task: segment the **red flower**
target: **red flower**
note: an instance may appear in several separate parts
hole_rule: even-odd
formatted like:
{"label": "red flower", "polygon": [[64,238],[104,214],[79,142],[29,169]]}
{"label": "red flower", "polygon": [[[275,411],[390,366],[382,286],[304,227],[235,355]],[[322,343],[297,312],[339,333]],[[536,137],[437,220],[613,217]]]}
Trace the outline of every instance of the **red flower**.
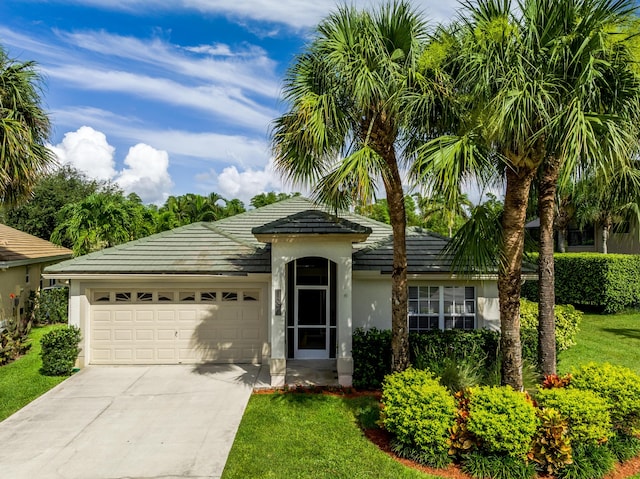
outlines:
{"label": "red flower", "polygon": [[16,295],[12,293],[10,293],[9,297],[11,298],[9,299],[13,299],[11,300],[15,299]]}

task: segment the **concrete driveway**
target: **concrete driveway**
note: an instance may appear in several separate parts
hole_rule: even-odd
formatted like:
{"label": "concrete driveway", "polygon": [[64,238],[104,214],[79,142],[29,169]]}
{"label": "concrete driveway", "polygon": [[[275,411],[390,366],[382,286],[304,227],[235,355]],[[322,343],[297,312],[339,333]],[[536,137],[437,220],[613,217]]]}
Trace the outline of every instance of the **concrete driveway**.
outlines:
{"label": "concrete driveway", "polygon": [[0,477],[15,479],[53,478],[58,479],[191,478],[217,478],[221,476],[228,454],[260,368],[252,365],[166,366],[87,367],[4,421],[0,423]]}

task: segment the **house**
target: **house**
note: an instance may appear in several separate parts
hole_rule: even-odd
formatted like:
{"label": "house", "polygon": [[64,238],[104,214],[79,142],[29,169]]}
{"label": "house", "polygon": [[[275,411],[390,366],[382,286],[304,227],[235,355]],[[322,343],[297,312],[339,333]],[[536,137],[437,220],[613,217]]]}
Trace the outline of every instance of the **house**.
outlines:
{"label": "house", "polygon": [[[287,359],[335,359],[340,385],[349,386],[352,378],[352,333],[355,328],[391,328],[392,232],[390,226],[346,211],[336,217],[303,197],[296,197],[214,222],[195,223],[53,265],[46,269],[45,277],[70,281],[70,323],[79,326],[84,334],[79,364],[169,364],[207,361],[223,363],[269,363],[272,386],[284,385]],[[448,239],[416,229],[409,229],[407,238],[409,291],[409,330],[420,331],[436,328],[500,328],[496,275],[477,275],[461,279],[450,273],[450,261],[440,254]]]}
{"label": "house", "polygon": [[[7,316],[14,313],[23,314],[25,307],[25,303],[31,292],[43,286],[41,278],[41,272],[46,266],[71,257],[72,251],[0,223],[0,286],[1,310]],[[52,285],[47,282],[46,286]],[[0,321],[5,318],[0,317]]]}
{"label": "house", "polygon": [[[604,244],[603,227],[599,224],[590,224],[580,227],[574,223],[570,223],[567,228],[566,237],[562,238],[565,244],[565,251],[570,253],[589,252],[594,252],[603,253],[605,249]],[[614,226],[609,234],[606,242],[607,248],[607,253],[618,254],[640,254],[640,227],[636,218],[632,217],[630,220]],[[535,239],[539,239],[540,220],[536,218],[525,225]],[[556,252],[561,250],[559,243],[561,239],[560,235],[555,231],[556,241]]]}

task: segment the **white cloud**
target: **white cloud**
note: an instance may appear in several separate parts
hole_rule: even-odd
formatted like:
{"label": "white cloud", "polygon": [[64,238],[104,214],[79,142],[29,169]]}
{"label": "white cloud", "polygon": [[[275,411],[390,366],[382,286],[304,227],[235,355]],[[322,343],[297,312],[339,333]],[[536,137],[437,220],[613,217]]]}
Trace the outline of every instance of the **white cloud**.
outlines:
{"label": "white cloud", "polygon": [[127,193],[134,192],[139,195],[144,203],[162,203],[168,196],[173,185],[171,178],[168,172],[169,158],[167,151],[158,150],[148,145],[140,143],[130,148],[124,162],[125,168],[118,172],[115,168],[115,148],[108,143],[105,134],[88,126],[83,126],[76,131],[66,133],[61,143],[57,145],[49,147],[55,154],[61,164],[68,164],[86,174],[89,178],[117,183]]}
{"label": "white cloud", "polygon": [[55,146],[50,146],[50,148],[55,154],[61,164],[66,165],[70,165],[85,173],[90,177],[103,181],[112,179],[116,173],[114,157],[115,148],[108,144],[105,134],[95,130],[88,126],[83,126],[76,131],[66,133],[61,143]]}
{"label": "white cloud", "polygon": [[[335,10],[338,3],[334,0],[313,0],[315,1],[287,0],[184,0],[169,2],[165,0],[74,0],[74,3],[90,5],[112,10],[122,10],[134,12],[143,7],[149,9],[162,9],[168,11],[184,9],[194,9],[206,14],[221,14],[236,19],[246,19],[283,24],[294,30],[306,29],[313,26],[330,12]],[[443,21],[451,18],[460,4],[457,0],[413,0],[412,5],[422,10],[426,16],[434,21]],[[381,4],[383,0],[356,0],[347,3],[362,7]]]}
{"label": "white cloud", "polygon": [[214,191],[226,198],[238,198],[248,205],[250,200],[254,196],[261,193],[272,191],[284,191],[282,182],[279,176],[273,169],[271,161],[264,169],[247,169],[240,171],[234,166],[230,166],[223,169],[219,175],[213,168],[207,172],[197,175],[196,179],[203,190],[210,191]]}
{"label": "white cloud", "polygon": [[139,119],[117,115],[111,112],[94,108],[74,108],[52,112],[56,124],[68,127],[73,127],[78,124],[90,124],[101,130],[109,131],[111,135],[137,142],[142,142],[153,145],[157,148],[168,151],[172,156],[185,156],[203,159],[214,162],[223,162],[230,163],[244,167],[254,167],[266,164],[269,158],[269,148],[266,138],[266,134],[255,137],[244,135],[232,135],[210,132],[193,132],[181,130],[147,129]]}
{"label": "white cloud", "polygon": [[126,193],[134,192],[140,196],[145,203],[151,203],[162,204],[169,195],[173,183],[168,172],[169,158],[167,151],[158,150],[148,145],[141,143],[130,148],[124,162],[128,166],[121,171],[115,180]]}

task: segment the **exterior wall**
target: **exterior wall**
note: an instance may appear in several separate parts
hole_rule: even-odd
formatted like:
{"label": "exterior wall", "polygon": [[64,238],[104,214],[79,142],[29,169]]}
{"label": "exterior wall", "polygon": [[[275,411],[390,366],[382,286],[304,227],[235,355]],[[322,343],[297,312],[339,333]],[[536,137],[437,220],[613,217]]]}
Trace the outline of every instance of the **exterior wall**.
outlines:
{"label": "exterior wall", "polygon": [[[286,367],[286,307],[287,303],[286,278],[286,265],[293,260],[312,256],[326,258],[337,264],[337,366],[339,383],[344,386],[351,386],[353,366],[351,355],[352,345],[352,244],[344,240],[339,241],[326,238],[320,240],[312,238],[297,238],[293,241],[284,237],[282,241],[277,240],[272,243],[272,277],[270,327],[271,352],[270,369],[272,386],[284,386]],[[280,314],[276,314],[276,291],[280,291]]]}
{"label": "exterior wall", "polygon": [[2,311],[4,311],[4,317],[11,315],[13,310],[10,294],[16,295],[19,299],[19,303],[17,307],[17,313],[23,312],[31,291],[37,291],[40,286],[41,271],[47,263],[36,263],[28,265],[29,269],[29,283],[26,283],[26,266],[22,265],[9,268],[5,270],[0,270],[0,297],[2,301],[0,313],[0,322],[3,318]]}
{"label": "exterior wall", "polygon": [[[391,329],[391,277],[379,275],[374,277],[355,273],[353,284],[353,328],[376,329]],[[477,280],[473,281],[455,280],[440,280],[424,277],[415,277],[408,280],[408,285],[441,286],[474,286],[476,290],[477,316],[477,327],[495,330],[500,330],[500,321],[497,284],[497,280]]]}

